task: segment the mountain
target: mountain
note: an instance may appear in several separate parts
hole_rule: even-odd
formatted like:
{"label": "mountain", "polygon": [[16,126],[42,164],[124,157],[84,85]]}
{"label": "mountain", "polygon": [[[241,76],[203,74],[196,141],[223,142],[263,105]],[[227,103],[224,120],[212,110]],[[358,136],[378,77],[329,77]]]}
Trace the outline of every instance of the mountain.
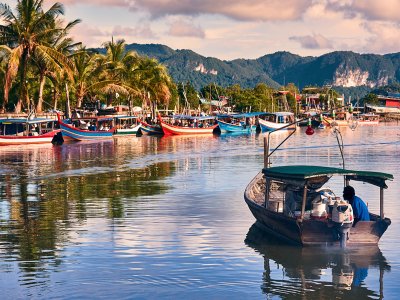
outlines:
{"label": "mountain", "polygon": [[128,44],[126,50],[133,50],[142,55],[155,58],[161,63],[166,65],[171,75],[176,82],[183,82],[190,81],[197,89],[211,83],[215,83],[221,86],[227,86],[237,84],[246,88],[251,88],[261,82],[276,88],[291,82],[301,88],[312,85],[320,86],[331,85],[338,88],[345,93],[352,92],[356,97],[358,92],[364,94],[374,88],[396,82],[400,82],[400,53],[382,55],[372,54],[360,54],[349,51],[336,51],[316,57],[309,56],[305,57],[282,51],[266,55],[256,59],[237,59],[228,61],[215,58],[202,56],[190,50],[174,50],[165,45],[155,44]]}

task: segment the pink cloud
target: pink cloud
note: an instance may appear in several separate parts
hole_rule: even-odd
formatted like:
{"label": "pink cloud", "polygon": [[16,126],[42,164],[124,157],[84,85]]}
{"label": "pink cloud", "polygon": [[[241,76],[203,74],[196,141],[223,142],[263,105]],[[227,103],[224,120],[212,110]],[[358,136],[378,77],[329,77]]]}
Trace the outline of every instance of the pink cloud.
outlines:
{"label": "pink cloud", "polygon": [[371,20],[400,21],[400,0],[379,0],[381,1],[373,0],[328,0],[327,4],[327,8],[336,11],[342,11],[346,17],[354,17],[358,15],[366,19]]}
{"label": "pink cloud", "polygon": [[332,49],[333,47],[332,43],[326,38],[323,36],[319,34],[311,34],[313,35],[297,36],[293,36],[288,39],[291,40],[299,42],[303,48],[310,49]]}
{"label": "pink cloud", "polygon": [[202,28],[196,26],[191,23],[183,21],[177,21],[173,23],[172,23],[168,32],[169,34],[173,36],[184,37],[192,37],[205,38],[205,34]]}

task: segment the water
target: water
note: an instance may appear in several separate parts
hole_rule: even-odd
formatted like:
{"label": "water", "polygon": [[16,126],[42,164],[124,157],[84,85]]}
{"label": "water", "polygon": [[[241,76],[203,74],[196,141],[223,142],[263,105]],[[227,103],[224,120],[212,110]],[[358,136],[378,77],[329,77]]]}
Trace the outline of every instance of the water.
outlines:
{"label": "water", "polygon": [[[381,240],[379,246],[351,250],[303,248],[284,245],[272,237],[265,235],[253,226],[254,220],[243,200],[243,190],[263,165],[263,135],[231,135],[215,136],[118,138],[114,142],[66,144],[62,146],[45,145],[0,147],[0,287],[3,299],[91,299],[95,298],[136,299],[206,299],[324,299],[396,298],[399,292],[400,260],[399,240],[400,224],[399,210],[400,146],[399,126],[395,123],[376,126],[358,127],[354,132],[347,128],[342,128],[347,168],[391,172],[395,177],[385,192],[385,212],[392,220],[392,224]],[[272,158],[272,164],[318,164],[340,167],[342,162],[335,138],[329,130],[322,130],[309,137],[300,129]],[[370,189],[370,185],[354,184],[357,194],[367,202],[371,210],[379,211],[379,203],[371,198],[379,196],[379,188]],[[277,144],[287,133],[272,136],[272,144]],[[341,182],[333,182],[331,187],[341,192]]]}

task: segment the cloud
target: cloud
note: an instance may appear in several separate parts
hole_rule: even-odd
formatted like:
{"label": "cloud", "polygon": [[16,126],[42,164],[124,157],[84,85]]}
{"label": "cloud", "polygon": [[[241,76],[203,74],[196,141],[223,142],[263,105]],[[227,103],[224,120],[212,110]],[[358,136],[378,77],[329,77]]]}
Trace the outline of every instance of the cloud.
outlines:
{"label": "cloud", "polygon": [[359,15],[365,19],[372,20],[380,20],[400,22],[400,0],[379,0],[381,1],[373,0],[327,0],[327,9],[335,11],[342,11],[347,18],[353,18]]}
{"label": "cloud", "polygon": [[129,36],[138,37],[151,39],[155,39],[156,37],[155,33],[154,33],[149,25],[144,25],[133,27],[120,26],[118,25],[114,27],[111,33],[114,36],[123,36],[131,37]]}
{"label": "cloud", "polygon": [[367,22],[363,24],[366,31],[372,35],[366,40],[366,45],[363,50],[365,52],[379,53],[382,54],[398,52],[400,48],[400,42],[398,38],[400,35],[400,26],[393,24],[388,24],[388,22]]}
{"label": "cloud", "polygon": [[81,0],[64,0],[62,4],[69,5],[82,5],[124,7],[133,11],[147,12],[153,18],[159,18],[171,15],[180,15],[195,16],[207,14],[216,15],[222,15],[234,19],[244,21],[266,21],[289,20],[299,19],[309,7],[313,5],[314,0],[217,0],[219,1],[211,0],[146,0],[86,0],[83,5]]}
{"label": "cloud", "polygon": [[312,34],[314,35],[296,36],[289,37],[289,40],[292,40],[300,43],[303,48],[310,49],[332,49],[333,47],[332,43],[326,38],[320,34]]}
{"label": "cloud", "polygon": [[169,35],[180,37],[190,37],[205,38],[205,33],[202,28],[191,23],[184,21],[176,21],[172,23],[168,32]]}
{"label": "cloud", "polygon": [[98,47],[102,44],[107,40],[110,40],[112,36],[117,37],[123,38],[127,40],[134,38],[137,39],[141,38],[150,39],[157,39],[157,37],[149,26],[145,24],[137,27],[126,27],[118,25],[110,29],[101,29],[98,27],[90,26],[86,24],[79,24],[71,30],[71,35],[75,41],[83,41],[86,46],[91,47]]}

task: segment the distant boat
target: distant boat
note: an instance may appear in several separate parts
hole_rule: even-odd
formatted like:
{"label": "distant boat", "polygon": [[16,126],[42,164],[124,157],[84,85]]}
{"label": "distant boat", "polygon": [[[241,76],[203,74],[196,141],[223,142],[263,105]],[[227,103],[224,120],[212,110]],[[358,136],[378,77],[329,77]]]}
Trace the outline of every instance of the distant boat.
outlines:
{"label": "distant boat", "polygon": [[147,122],[140,120],[138,121],[141,123],[140,132],[144,135],[162,135],[164,134],[162,129],[160,125],[156,124],[152,125],[147,123]]}
{"label": "distant boat", "polygon": [[358,125],[378,125],[379,123],[379,115],[371,113],[368,113],[364,114],[360,114],[357,119]]}
{"label": "distant boat", "polygon": [[205,134],[213,134],[214,130],[218,127],[218,124],[215,124],[215,117],[209,116],[197,116],[177,115],[171,116],[167,118],[176,125],[168,124],[160,115],[158,117],[163,131],[165,135],[182,135]]}
{"label": "distant boat", "polygon": [[115,130],[114,134],[117,136],[128,135],[136,135],[141,127],[141,124],[138,117],[136,116],[127,116],[115,115],[117,116],[113,116],[115,124]]}
{"label": "distant boat", "polygon": [[68,123],[62,121],[60,116],[57,112],[58,121],[64,141],[75,141],[96,140],[109,139],[113,138],[115,128],[110,128],[109,125],[113,121],[113,117],[96,117],[74,118],[68,120]]}
{"label": "distant boat", "polygon": [[57,120],[49,118],[11,118],[9,119],[0,119],[0,145],[8,145],[29,144],[50,143],[52,139],[60,130],[56,128]]}
{"label": "distant boat", "polygon": [[[262,132],[265,132],[274,130],[285,127],[291,123],[294,123],[294,114],[290,112],[277,112],[273,113],[267,113],[259,118],[259,122]],[[287,127],[287,129],[294,129],[296,125],[294,124],[292,125]]]}
{"label": "distant boat", "polygon": [[260,112],[254,112],[252,113],[230,114],[222,115],[218,115],[217,120],[221,133],[225,133],[229,132],[234,133],[249,133],[257,131],[258,124],[258,120],[255,119],[261,115],[266,113]]}

